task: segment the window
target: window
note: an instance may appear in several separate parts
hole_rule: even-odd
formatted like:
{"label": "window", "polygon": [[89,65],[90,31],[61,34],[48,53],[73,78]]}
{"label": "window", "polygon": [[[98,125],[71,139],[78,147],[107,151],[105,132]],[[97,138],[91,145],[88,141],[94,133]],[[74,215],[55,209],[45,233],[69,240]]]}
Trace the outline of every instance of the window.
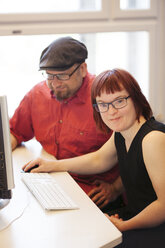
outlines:
{"label": "window", "polygon": [[150,0],[120,0],[120,8],[123,9],[127,10],[128,9],[149,9],[150,7]]}
{"label": "window", "polygon": [[14,13],[40,13],[44,13],[49,12],[47,13],[56,12],[67,12],[88,11],[97,11],[101,10],[101,0],[91,0],[93,1],[85,0],[74,0],[70,1],[62,0],[47,0],[45,5],[45,1],[33,0],[24,1],[20,0],[13,0],[15,1],[9,0],[1,0],[1,6],[0,13],[7,13],[5,14]]}
{"label": "window", "polygon": [[[148,68],[149,64],[148,55],[148,32],[105,32],[107,33],[86,34],[80,35],[69,34],[75,38],[81,40],[86,44],[89,53],[87,61],[89,73],[90,72],[97,75],[105,69],[122,68],[131,72],[141,84],[142,88],[148,98]],[[13,114],[16,107],[24,95],[38,82],[44,80],[39,70],[39,59],[42,51],[49,43],[63,35],[39,35],[37,36],[22,36],[0,37],[1,46],[0,49],[1,58],[0,62],[1,72],[1,79],[3,83],[3,93],[8,95],[9,111],[10,116]],[[3,50],[6,45],[7,49]]]}
{"label": "window", "polygon": [[61,20],[59,21],[70,20],[81,20],[98,18],[99,19],[103,19],[107,18],[107,8],[108,4],[107,0],[68,0],[70,1],[64,0],[48,0],[45,5],[45,0],[30,0],[26,1],[18,0],[1,0],[0,17],[0,21],[4,23],[12,23],[16,21],[17,23],[27,22],[54,21]]}
{"label": "window", "polygon": [[[158,1],[152,0],[115,0],[114,3],[114,17],[117,18],[134,18],[132,19],[138,18],[142,18],[156,17],[157,15],[157,11]],[[158,0],[160,1],[162,0]]]}
{"label": "window", "polygon": [[[42,50],[51,42],[58,37],[69,35],[81,40],[86,44],[89,52],[89,56],[87,62],[89,72],[97,74],[106,69],[117,67],[121,67],[130,71],[140,84],[144,93],[150,102],[155,114],[162,114],[165,118],[165,113],[164,109],[165,103],[163,92],[165,92],[165,86],[164,82],[165,74],[164,66],[165,62],[165,53],[164,49],[165,37],[165,16],[163,11],[165,8],[165,0],[115,0],[72,0],[68,1],[60,0],[48,0],[46,6],[44,0],[40,0],[33,1],[33,12],[31,9],[32,0],[29,0],[26,7],[26,1],[16,0],[2,0],[0,12],[0,50],[1,58],[0,62],[2,82],[0,86],[1,94],[7,94],[9,99],[9,110],[11,115],[25,93],[42,78],[38,70],[39,58]],[[56,7],[53,6],[56,1]],[[36,8],[35,3],[38,4]]]}

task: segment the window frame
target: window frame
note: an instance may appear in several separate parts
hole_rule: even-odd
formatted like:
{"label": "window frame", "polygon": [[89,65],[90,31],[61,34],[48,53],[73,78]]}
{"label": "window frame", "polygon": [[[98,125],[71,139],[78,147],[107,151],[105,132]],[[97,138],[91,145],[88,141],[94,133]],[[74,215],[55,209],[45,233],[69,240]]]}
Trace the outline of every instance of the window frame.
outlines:
{"label": "window frame", "polygon": [[95,10],[91,11],[87,11],[69,12],[58,12],[32,13],[26,13],[4,14],[0,14],[0,22],[1,24],[12,23],[20,23],[25,22],[23,23],[43,22],[48,22],[71,21],[75,21],[80,20],[78,21],[84,20],[82,21],[89,20],[94,20],[98,19],[99,20],[103,20],[108,19],[109,15],[108,11],[109,9],[110,2],[106,0],[101,0],[101,10],[99,11]]}
{"label": "window frame", "polygon": [[150,8],[148,9],[125,9],[127,10],[120,9],[120,0],[115,0],[114,3],[114,11],[113,18],[117,19],[121,19],[129,18],[127,19],[144,18],[157,17],[158,5],[158,1],[152,0],[150,0]]}

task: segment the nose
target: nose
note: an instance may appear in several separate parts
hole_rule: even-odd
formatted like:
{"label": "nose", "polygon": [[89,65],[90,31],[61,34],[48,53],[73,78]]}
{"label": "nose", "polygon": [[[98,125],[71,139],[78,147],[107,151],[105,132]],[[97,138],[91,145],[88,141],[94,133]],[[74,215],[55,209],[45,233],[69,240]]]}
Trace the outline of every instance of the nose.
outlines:
{"label": "nose", "polygon": [[47,80],[48,87],[52,90],[53,90],[57,87],[61,86],[62,82],[56,78],[52,79],[54,80],[48,81]]}
{"label": "nose", "polygon": [[52,86],[58,86],[62,84],[62,81],[61,81],[55,77],[54,78],[51,82]]}
{"label": "nose", "polygon": [[117,109],[112,106],[114,105],[110,104],[109,103],[109,107],[107,113],[108,111],[108,114],[114,115],[117,111]]}

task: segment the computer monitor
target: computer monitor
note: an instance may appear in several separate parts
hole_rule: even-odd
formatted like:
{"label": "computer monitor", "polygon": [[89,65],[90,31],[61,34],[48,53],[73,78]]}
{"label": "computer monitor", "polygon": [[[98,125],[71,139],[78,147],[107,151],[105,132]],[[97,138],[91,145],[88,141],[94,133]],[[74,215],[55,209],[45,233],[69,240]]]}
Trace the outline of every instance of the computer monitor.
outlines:
{"label": "computer monitor", "polygon": [[10,139],[9,120],[8,113],[7,100],[6,96],[0,96],[0,209],[5,207],[9,202],[12,197],[12,190],[14,187],[14,182],[13,167],[12,158],[11,143]]}

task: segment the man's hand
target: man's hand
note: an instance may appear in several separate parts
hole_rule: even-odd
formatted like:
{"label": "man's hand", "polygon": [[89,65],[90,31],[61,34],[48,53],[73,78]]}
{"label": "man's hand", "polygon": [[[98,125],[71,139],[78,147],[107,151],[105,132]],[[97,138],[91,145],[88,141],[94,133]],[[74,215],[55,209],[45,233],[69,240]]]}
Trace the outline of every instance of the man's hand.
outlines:
{"label": "man's hand", "polygon": [[101,209],[107,205],[110,201],[115,201],[118,196],[118,194],[116,192],[115,187],[111,184],[101,180],[95,180],[94,183],[97,186],[89,192],[88,195],[99,208]]}

